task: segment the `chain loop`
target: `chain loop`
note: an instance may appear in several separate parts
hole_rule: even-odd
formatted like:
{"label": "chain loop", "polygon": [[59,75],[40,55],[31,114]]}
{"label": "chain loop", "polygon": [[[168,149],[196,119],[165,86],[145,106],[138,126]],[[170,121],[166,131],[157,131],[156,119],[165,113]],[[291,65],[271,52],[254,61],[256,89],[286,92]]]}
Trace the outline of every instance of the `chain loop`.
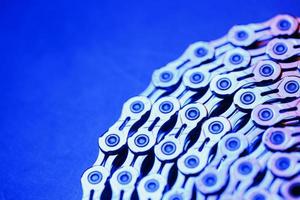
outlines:
{"label": "chain loop", "polygon": [[129,99],[123,106],[121,116],[106,132],[99,137],[99,155],[93,166],[85,171],[81,179],[84,200],[108,198],[115,199],[221,199],[299,199],[300,181],[299,148],[300,136],[300,19],[289,15],[278,15],[266,22],[233,26],[225,36],[210,42],[196,42],[190,45],[179,58],[154,71],[151,82],[144,92],[137,96]]}

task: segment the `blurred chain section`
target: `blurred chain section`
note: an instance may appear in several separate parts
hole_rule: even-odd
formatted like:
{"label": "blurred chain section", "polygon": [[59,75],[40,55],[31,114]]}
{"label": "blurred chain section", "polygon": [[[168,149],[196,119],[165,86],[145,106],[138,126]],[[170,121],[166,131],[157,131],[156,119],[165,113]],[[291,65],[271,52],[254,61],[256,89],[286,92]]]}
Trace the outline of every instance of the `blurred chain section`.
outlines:
{"label": "blurred chain section", "polygon": [[99,139],[99,154],[93,166],[85,171],[81,179],[84,200],[101,199],[153,199],[178,200],[182,199],[229,200],[241,199],[248,200],[261,200],[300,199],[300,26],[300,19],[289,15],[279,15],[265,22],[235,26],[222,38],[209,42],[197,42],[189,46],[182,56],[153,73],[152,80],[147,89],[138,96],[131,98],[124,104],[120,118]]}

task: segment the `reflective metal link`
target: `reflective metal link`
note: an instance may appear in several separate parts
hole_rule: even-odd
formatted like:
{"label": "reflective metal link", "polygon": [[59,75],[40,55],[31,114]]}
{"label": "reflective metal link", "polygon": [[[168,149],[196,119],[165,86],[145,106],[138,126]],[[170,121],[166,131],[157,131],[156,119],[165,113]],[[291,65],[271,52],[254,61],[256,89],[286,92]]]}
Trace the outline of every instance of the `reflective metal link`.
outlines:
{"label": "reflective metal link", "polygon": [[217,199],[226,200],[263,200],[300,199],[300,27],[300,19],[289,15],[279,15],[265,22],[233,26],[226,35],[211,42],[197,42],[189,46],[179,58],[154,71],[151,82],[145,91],[139,95],[128,100],[123,106],[121,116],[106,132],[99,137],[99,155],[92,167],[84,172],[81,179],[84,199],[158,199],[171,200],[188,199],[213,200]]}

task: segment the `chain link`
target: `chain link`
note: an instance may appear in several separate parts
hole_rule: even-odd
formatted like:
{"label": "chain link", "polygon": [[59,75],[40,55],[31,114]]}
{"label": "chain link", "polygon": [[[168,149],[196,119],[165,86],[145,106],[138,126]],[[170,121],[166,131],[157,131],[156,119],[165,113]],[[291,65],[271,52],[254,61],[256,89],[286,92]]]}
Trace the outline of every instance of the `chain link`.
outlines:
{"label": "chain link", "polygon": [[231,27],[227,35],[212,42],[197,42],[189,46],[179,58],[154,72],[150,83],[146,90],[139,95],[128,100],[123,106],[121,117],[99,139],[99,155],[93,166],[85,171],[81,179],[84,199],[205,199],[300,199],[300,181],[300,120],[300,19],[287,15],[279,15],[265,22]]}

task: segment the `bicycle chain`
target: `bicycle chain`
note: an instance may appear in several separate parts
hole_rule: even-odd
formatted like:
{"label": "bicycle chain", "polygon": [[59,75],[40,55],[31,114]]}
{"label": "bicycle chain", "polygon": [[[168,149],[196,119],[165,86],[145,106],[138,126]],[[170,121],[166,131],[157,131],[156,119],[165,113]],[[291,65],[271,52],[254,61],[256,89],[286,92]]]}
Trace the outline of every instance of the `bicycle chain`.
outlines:
{"label": "bicycle chain", "polygon": [[210,42],[197,42],[189,46],[185,52],[176,60],[159,69],[154,71],[150,85],[138,96],[131,98],[124,104],[120,118],[99,139],[99,155],[93,166],[85,171],[81,179],[84,199],[210,199],[300,199],[300,153],[299,149],[300,139],[300,19],[287,15],[279,15],[263,23],[234,26],[223,38]]}

